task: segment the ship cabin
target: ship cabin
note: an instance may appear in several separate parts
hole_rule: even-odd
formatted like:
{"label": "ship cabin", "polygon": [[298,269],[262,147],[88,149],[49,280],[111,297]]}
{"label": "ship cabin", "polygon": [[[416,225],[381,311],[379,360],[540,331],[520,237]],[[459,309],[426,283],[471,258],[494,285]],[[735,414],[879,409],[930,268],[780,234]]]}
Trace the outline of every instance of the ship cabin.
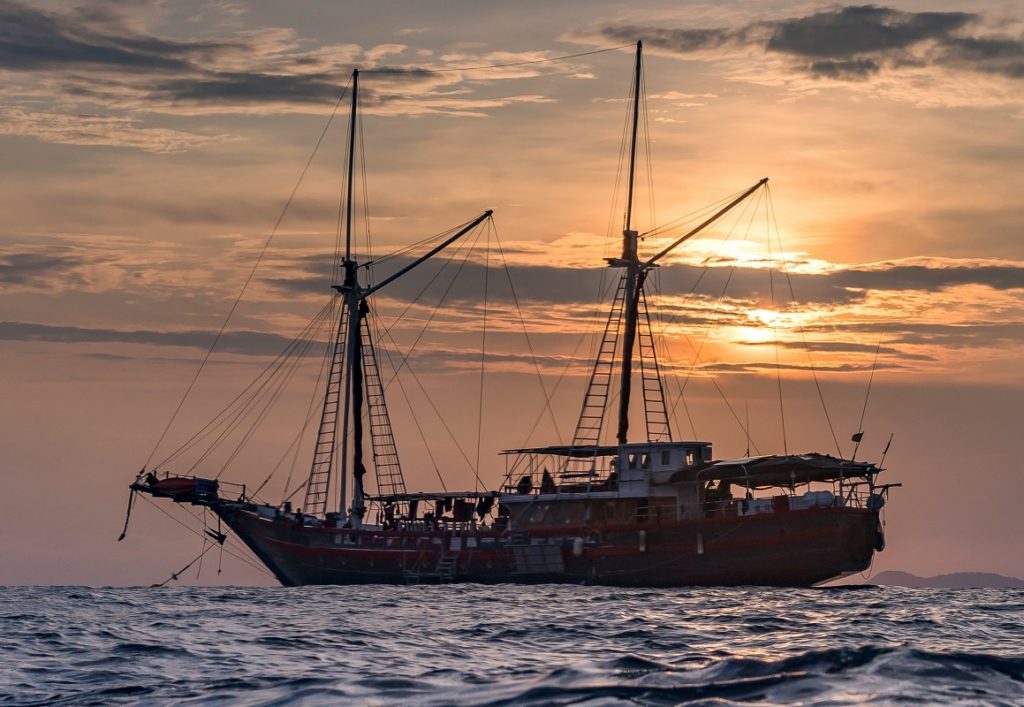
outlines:
{"label": "ship cabin", "polygon": [[500,498],[501,507],[508,509],[511,527],[594,522],[599,514],[602,524],[630,523],[650,517],[663,520],[673,520],[700,515],[700,495],[695,484],[669,484],[670,480],[682,471],[706,466],[712,459],[712,444],[702,441],[648,442],[592,447],[554,446],[503,451],[506,461],[506,477]]}
{"label": "ship cabin", "polygon": [[586,448],[555,446],[505,451],[506,477],[499,499],[512,529],[549,528],[580,524],[590,526],[628,525],[742,516],[834,507],[882,507],[889,485],[876,485],[874,479],[881,469],[867,462],[856,462],[819,454],[759,456],[713,461],[711,443],[699,441],[633,443]]}

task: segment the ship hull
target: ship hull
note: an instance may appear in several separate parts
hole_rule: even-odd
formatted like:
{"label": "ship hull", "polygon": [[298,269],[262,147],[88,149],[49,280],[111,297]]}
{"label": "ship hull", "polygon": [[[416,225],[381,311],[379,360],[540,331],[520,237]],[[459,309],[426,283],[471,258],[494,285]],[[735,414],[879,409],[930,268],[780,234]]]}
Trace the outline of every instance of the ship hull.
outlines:
{"label": "ship hull", "polygon": [[348,529],[302,525],[290,519],[269,519],[238,504],[216,504],[212,507],[285,586],[340,584],[402,584],[426,582],[515,583],[565,583],[649,587],[757,585],[807,587],[869,568],[873,552],[883,545],[877,512],[858,508],[829,508],[745,517],[717,518],[594,529],[590,527],[539,527],[513,532],[469,528],[423,531]]}

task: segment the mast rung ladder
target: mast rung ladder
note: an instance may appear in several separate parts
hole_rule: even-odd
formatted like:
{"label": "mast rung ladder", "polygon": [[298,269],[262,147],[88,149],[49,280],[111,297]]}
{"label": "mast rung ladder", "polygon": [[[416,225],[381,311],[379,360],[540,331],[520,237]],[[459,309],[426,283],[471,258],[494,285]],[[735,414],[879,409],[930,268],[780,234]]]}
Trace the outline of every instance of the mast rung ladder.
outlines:
{"label": "mast rung ladder", "polygon": [[647,437],[649,442],[664,442],[672,440],[671,428],[663,382],[661,377],[645,292],[641,289],[640,295],[639,320],[638,328],[642,386]]}
{"label": "mast rung ladder", "polygon": [[[579,448],[595,448],[599,446],[615,365],[615,354],[617,350],[623,310],[626,284],[626,278],[622,275],[618,283],[611,308],[597,353],[572,441],[572,446]],[[588,471],[593,469],[596,463],[596,457],[570,457],[566,463],[566,471]]]}
{"label": "mast rung ladder", "polygon": [[405,493],[406,489],[386,403],[386,399],[367,318],[361,321],[362,353],[362,366],[367,405],[367,415],[378,493],[383,495]]}
{"label": "mast rung ladder", "polygon": [[334,457],[341,397],[346,333],[348,325],[348,310],[343,305],[335,338],[322,411],[310,472],[307,482],[303,512],[312,515],[320,515],[326,513]]}

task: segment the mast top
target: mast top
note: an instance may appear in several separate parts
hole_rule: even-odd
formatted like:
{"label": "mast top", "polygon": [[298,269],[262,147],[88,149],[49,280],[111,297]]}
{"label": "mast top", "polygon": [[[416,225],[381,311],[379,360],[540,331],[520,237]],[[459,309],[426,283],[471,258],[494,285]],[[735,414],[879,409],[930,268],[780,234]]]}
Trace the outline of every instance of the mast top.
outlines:
{"label": "mast top", "polygon": [[632,229],[632,216],[634,196],[636,156],[639,121],[639,100],[641,91],[642,73],[642,41],[638,39],[636,51],[635,69],[633,83],[633,106],[632,125],[628,175],[628,188],[625,219],[624,225],[623,260],[637,260],[636,247],[637,234]]}
{"label": "mast top", "polygon": [[352,77],[352,93],[349,135],[345,213],[346,217],[345,242],[345,263],[350,263],[351,257],[352,215],[353,193],[353,176],[355,156],[355,144],[358,98],[358,81],[359,69],[354,67]]}

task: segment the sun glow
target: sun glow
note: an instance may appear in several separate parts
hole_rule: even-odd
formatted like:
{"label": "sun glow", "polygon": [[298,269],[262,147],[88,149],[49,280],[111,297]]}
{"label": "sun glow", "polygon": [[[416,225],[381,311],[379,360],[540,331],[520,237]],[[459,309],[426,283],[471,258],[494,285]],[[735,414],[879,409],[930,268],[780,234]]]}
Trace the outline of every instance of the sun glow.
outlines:
{"label": "sun glow", "polygon": [[[773,243],[773,248],[769,249],[763,235],[742,240],[709,237],[694,239],[665,258],[664,264],[684,264],[693,266],[734,267],[783,271],[806,274],[819,274],[835,270],[838,266],[825,260],[811,258],[805,251],[783,252]],[[646,246],[653,250],[669,245],[673,239],[669,238],[651,240]]]}
{"label": "sun glow", "polygon": [[777,327],[783,324],[780,320],[783,318],[779,312],[773,310],[759,309],[754,309],[747,312],[748,318],[755,319],[765,326],[770,327]]}

